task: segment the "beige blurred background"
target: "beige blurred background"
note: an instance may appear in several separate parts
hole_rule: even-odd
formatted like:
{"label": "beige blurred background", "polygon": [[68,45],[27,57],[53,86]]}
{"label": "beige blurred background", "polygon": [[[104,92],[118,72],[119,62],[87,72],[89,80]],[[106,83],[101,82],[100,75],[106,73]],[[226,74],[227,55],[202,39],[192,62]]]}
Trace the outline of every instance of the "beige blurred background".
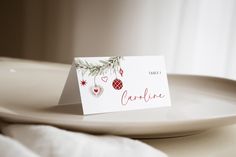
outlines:
{"label": "beige blurred background", "polygon": [[211,75],[236,79],[236,0],[0,0],[0,56],[68,63],[72,62],[73,57],[78,56],[100,56],[123,55],[164,55],[166,59],[167,71],[173,73],[185,73]]}

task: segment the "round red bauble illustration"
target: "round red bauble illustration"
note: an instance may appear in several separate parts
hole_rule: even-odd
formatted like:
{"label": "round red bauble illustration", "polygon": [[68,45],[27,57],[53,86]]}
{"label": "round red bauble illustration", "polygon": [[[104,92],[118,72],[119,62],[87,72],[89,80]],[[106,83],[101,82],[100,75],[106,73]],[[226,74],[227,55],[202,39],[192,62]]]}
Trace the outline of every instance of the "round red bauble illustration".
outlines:
{"label": "round red bauble illustration", "polygon": [[113,88],[117,90],[118,90],[122,89],[123,85],[123,82],[119,79],[115,79],[112,84]]}

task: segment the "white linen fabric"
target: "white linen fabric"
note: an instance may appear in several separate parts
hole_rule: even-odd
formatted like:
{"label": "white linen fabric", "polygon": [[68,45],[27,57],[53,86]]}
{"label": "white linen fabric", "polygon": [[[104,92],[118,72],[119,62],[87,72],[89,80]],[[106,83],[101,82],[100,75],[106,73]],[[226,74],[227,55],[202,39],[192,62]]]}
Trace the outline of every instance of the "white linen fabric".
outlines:
{"label": "white linen fabric", "polygon": [[1,156],[8,157],[22,156],[23,157],[35,157],[39,156],[48,157],[110,157],[162,157],[168,157],[164,153],[141,142],[140,141],[127,138],[109,135],[97,136],[81,133],[75,132],[59,129],[55,127],[44,125],[31,125],[17,124],[13,124],[3,127],[2,130],[3,134],[10,137],[0,136],[0,148]]}
{"label": "white linen fabric", "polygon": [[15,156],[22,157],[40,157],[37,155],[29,149],[27,148],[17,141],[8,137],[0,135],[0,156],[5,157],[17,157]]}

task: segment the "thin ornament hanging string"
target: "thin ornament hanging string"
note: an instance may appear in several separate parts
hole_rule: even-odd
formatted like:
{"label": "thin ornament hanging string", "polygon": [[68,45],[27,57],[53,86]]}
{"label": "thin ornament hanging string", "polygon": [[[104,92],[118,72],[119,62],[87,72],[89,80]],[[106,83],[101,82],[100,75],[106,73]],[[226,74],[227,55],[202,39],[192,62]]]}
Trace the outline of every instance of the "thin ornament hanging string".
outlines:
{"label": "thin ornament hanging string", "polygon": [[94,86],[97,86],[96,81],[96,76],[94,76],[94,81],[93,79],[94,83]]}
{"label": "thin ornament hanging string", "polygon": [[84,72],[82,72],[82,80],[80,82],[81,86],[86,86],[87,84],[87,82],[84,78]]}

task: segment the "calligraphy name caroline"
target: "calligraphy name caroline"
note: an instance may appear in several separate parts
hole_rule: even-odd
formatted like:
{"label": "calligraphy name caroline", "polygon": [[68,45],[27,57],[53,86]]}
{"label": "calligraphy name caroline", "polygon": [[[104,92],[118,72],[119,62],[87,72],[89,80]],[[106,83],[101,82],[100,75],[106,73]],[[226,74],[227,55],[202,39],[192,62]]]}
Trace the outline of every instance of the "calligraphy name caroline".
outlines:
{"label": "calligraphy name caroline", "polygon": [[128,95],[128,91],[126,89],[123,93],[121,99],[121,103],[122,105],[126,105],[130,102],[135,101],[143,101],[147,103],[148,102],[151,100],[160,98],[164,98],[166,96],[162,94],[153,94],[149,93],[148,89],[147,87],[144,91],[143,95],[138,96]]}

